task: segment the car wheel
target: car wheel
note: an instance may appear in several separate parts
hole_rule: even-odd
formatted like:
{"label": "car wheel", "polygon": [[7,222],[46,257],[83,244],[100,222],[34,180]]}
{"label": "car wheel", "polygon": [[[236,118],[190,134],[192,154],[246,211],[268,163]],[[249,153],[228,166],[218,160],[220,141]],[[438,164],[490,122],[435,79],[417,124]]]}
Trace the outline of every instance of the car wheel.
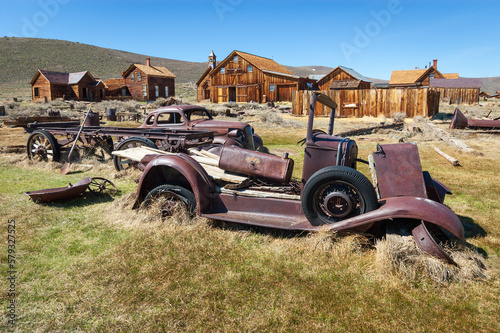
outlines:
{"label": "car wheel", "polygon": [[354,216],[363,214],[378,208],[378,200],[374,189],[370,181],[362,174],[354,169],[343,166],[330,166],[322,169],[313,174],[304,187],[302,194],[302,208],[305,215],[312,225],[316,226],[334,223]]}
{"label": "car wheel", "polygon": [[196,200],[193,193],[183,187],[174,185],[160,185],[149,192],[144,201],[144,206],[151,206],[159,201],[159,207],[162,217],[170,217],[178,213],[185,214],[190,217],[194,217],[196,210]]}

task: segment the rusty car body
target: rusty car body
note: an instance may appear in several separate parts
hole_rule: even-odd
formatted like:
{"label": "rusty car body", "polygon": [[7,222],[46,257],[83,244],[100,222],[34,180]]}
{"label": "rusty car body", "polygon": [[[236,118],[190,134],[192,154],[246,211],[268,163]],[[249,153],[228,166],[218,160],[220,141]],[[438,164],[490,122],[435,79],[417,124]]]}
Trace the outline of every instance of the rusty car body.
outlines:
{"label": "rusty car body", "polygon": [[469,119],[457,108],[456,108],[450,125],[450,129],[454,129],[473,128],[481,128],[500,129],[500,120],[496,119]]}
{"label": "rusty car body", "polygon": [[[326,228],[339,231],[352,230],[357,232],[377,234],[383,233],[384,227],[392,223],[409,225],[417,244],[426,251],[453,263],[432,236],[444,229],[460,239],[464,239],[464,230],[460,219],[443,202],[445,195],[452,192],[422,169],[417,146],[410,143],[378,145],[376,150],[369,158],[369,162],[358,159],[358,149],[355,141],[332,135],[335,116],[336,103],[325,95],[317,93],[312,95],[304,154],[302,176],[300,180],[291,180],[293,162],[286,154],[282,157],[228,146],[213,151],[219,156],[219,168],[248,177],[248,180],[236,186],[213,179],[193,157],[183,153],[165,156],[147,155],[140,161],[146,166],[139,181],[134,208],[159,197],[167,197],[163,214],[168,215],[172,206],[177,202],[194,214],[211,219],[282,229],[315,231]],[[314,112],[316,101],[331,108],[329,131],[313,130]],[[359,161],[369,163],[372,172],[373,184],[355,168]]]}
{"label": "rusty car body", "polygon": [[254,133],[253,129],[248,123],[240,122],[214,120],[212,116],[208,110],[202,107],[193,105],[172,105],[159,108],[149,113],[139,128],[160,128],[179,129],[199,131],[209,131],[214,132],[214,144],[219,144],[232,145],[253,150],[257,150],[263,146],[262,140],[258,135]]}

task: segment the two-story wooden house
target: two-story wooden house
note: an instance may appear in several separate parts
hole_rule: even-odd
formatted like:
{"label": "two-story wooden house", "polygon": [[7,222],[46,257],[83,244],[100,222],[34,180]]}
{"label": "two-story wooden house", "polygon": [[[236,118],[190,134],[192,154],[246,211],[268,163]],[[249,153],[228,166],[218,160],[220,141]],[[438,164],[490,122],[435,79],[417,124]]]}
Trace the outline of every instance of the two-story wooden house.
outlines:
{"label": "two-story wooden house", "polygon": [[146,65],[138,64],[132,64],[122,75],[125,85],[133,99],[138,100],[143,100],[147,101],[151,100],[155,100],[159,97],[164,97],[164,98],[175,95],[175,80],[176,76],[166,68],[161,66],[151,66],[150,58],[146,58]]}
{"label": "two-story wooden house", "polygon": [[235,50],[230,54],[221,62],[217,65],[215,56],[212,51],[209,57],[209,66],[197,82],[197,101],[208,100],[214,103],[237,102],[247,102],[288,101],[292,101],[292,90],[300,90],[307,89],[307,83],[311,83],[315,81],[295,75],[283,66],[270,59]]}
{"label": "two-story wooden house", "polygon": [[72,73],[58,72],[42,70],[38,70],[31,81],[32,89],[32,100],[36,102],[51,101],[59,98],[90,101],[100,101],[104,99],[105,87],[102,81],[95,78],[87,71]]}

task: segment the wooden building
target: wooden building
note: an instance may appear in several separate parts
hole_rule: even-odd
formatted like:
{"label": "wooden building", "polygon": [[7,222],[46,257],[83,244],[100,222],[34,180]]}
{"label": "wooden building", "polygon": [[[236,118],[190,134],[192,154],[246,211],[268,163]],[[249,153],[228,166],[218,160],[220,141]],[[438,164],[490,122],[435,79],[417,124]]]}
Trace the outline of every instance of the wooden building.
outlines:
{"label": "wooden building", "polygon": [[437,79],[435,78],[430,80],[430,87],[435,88],[440,92],[440,97],[442,102],[447,102],[450,104],[468,104],[470,105],[479,103],[480,91],[482,84],[482,78],[467,78],[445,79]]}
{"label": "wooden building", "polygon": [[350,89],[370,89],[371,81],[354,70],[353,69],[341,66],[340,65],[328,74],[319,79],[316,84],[319,90],[327,90]]}
{"label": "wooden building", "polygon": [[102,81],[94,78],[88,71],[73,73],[58,72],[42,70],[38,70],[31,81],[32,89],[32,100],[36,102],[45,101],[51,101],[59,98],[90,101],[101,101],[105,95],[105,87]]}
{"label": "wooden building", "polygon": [[155,100],[159,97],[164,97],[164,98],[175,95],[175,80],[176,76],[165,67],[151,65],[150,58],[146,58],[146,65],[138,64],[132,64],[122,75],[129,92],[133,99],[146,101]]}
{"label": "wooden building", "polygon": [[125,79],[121,78],[109,78],[111,79],[107,79],[104,83],[106,88],[105,96],[106,95],[105,99],[130,99],[132,98],[129,90],[126,84]]}
{"label": "wooden building", "polygon": [[445,79],[444,75],[437,70],[433,65],[429,68],[425,69],[405,70],[393,71],[389,83],[389,88],[420,87],[428,87],[430,82],[430,78],[434,78]]}
{"label": "wooden building", "polygon": [[209,57],[209,66],[205,71],[197,82],[197,97],[198,101],[207,100],[214,103],[237,102],[251,102],[286,101],[292,101],[292,91],[307,89],[307,83],[313,83],[313,80],[295,75],[283,66],[270,59],[235,50],[230,54],[221,62],[217,64],[215,55],[212,52]]}

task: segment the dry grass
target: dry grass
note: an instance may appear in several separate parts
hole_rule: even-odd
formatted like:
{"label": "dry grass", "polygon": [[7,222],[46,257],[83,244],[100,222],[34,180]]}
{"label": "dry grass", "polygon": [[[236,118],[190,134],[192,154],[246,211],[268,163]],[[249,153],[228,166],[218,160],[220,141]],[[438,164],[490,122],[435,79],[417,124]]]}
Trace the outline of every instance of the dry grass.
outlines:
{"label": "dry grass", "polygon": [[464,284],[473,281],[480,281],[490,279],[489,272],[484,263],[484,258],[478,253],[464,246],[446,247],[447,254],[457,263],[458,267],[449,264],[422,251],[417,245],[411,236],[392,236],[387,239],[381,240],[376,243],[376,265],[380,274],[391,276],[398,279],[415,283],[421,283],[425,281],[430,281],[439,285],[445,285],[449,283],[459,283]]}
{"label": "dry grass", "polygon": [[[162,220],[153,210],[131,210],[140,171],[132,170],[116,173],[109,161],[101,162],[87,157],[75,164],[95,164],[91,170],[78,170],[66,176],[59,175],[60,163],[36,163],[28,160],[24,154],[0,154],[0,197],[3,203],[0,212],[5,218],[15,218],[18,225],[18,321],[14,329],[19,332],[72,331],[97,332],[144,331],[307,331],[364,332],[368,331],[457,332],[488,332],[497,330],[497,314],[500,310],[500,255],[499,196],[498,138],[473,137],[466,141],[484,155],[475,156],[459,153],[437,141],[424,141],[416,135],[424,168],[455,192],[446,202],[460,217],[465,226],[468,246],[447,249],[460,268],[454,268],[422,253],[412,240],[382,240],[373,244],[373,239],[358,235],[342,235],[330,232],[300,233],[242,226],[197,218],[189,222],[181,216]],[[23,191],[67,185],[89,175],[110,178],[122,192],[115,198],[88,196],[65,203],[37,205],[22,195]],[[292,151],[298,170],[303,152],[295,143],[305,135],[305,120],[293,117],[304,126],[292,131],[275,131],[262,125],[256,112],[248,117],[272,152]],[[28,136],[3,127],[0,131],[0,144],[24,144]],[[335,129],[342,131],[380,122],[380,119],[341,120]],[[454,168],[433,151],[434,144],[459,159],[463,167]],[[360,159],[376,149],[376,142],[358,140]],[[389,134],[378,133],[362,137],[387,143],[398,141]],[[6,271],[6,254],[4,250],[0,254],[2,273]],[[326,126],[326,119],[318,119],[318,127]],[[369,175],[368,169],[360,164],[360,171]],[[6,330],[9,326],[2,320],[0,327]]]}

